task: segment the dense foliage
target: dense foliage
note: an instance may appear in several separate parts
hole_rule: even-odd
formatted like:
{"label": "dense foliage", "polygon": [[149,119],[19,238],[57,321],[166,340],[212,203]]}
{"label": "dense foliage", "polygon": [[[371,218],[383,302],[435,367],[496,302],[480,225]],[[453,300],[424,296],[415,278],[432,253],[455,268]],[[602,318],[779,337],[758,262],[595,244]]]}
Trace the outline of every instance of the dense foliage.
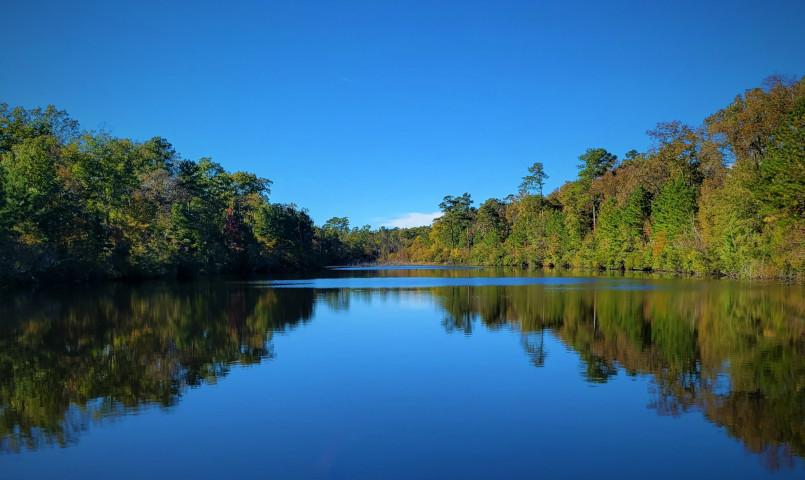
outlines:
{"label": "dense foliage", "polygon": [[318,229],[306,212],[292,204],[275,204],[267,200],[271,181],[246,172],[228,172],[209,158],[192,161],[180,158],[170,143],[159,137],[141,143],[104,134],[80,131],[77,122],[55,107],[28,110],[0,104],[0,281],[15,281],[131,277],[181,276],[208,273],[268,271],[282,269],[306,269],[333,263],[348,263],[376,258],[380,253],[367,243],[368,227],[350,230],[347,219],[336,219]]}
{"label": "dense foliage", "polygon": [[434,262],[497,265],[563,266],[710,273],[744,277],[803,277],[805,267],[805,80],[790,82],[771,77],[763,87],[747,91],[723,109],[708,117],[698,129],[677,122],[663,123],[650,133],[654,145],[648,152],[629,151],[622,161],[603,148],[590,148],[579,157],[579,176],[545,197],[541,194],[546,176],[542,163],[532,164],[516,195],[501,199],[489,199],[474,209],[470,195],[447,196],[440,206],[443,214],[430,229],[421,229],[401,237],[403,247],[384,259],[391,262]]}
{"label": "dense foliage", "polygon": [[562,266],[711,273],[745,277],[804,277],[805,257],[805,82],[770,78],[763,87],[747,91],[695,129],[677,122],[659,124],[650,134],[654,142],[649,152],[629,151],[621,160],[603,148],[588,148],[579,158],[579,177],[545,196],[542,191],[548,175],[540,161],[529,166],[516,195],[485,201],[476,209],[470,195],[446,196],[440,206],[443,213],[431,226],[408,229],[351,228],[346,217],[333,217],[321,227],[315,226],[306,211],[293,205],[269,202],[270,181],[245,172],[228,172],[208,158],[192,161],[180,158],[167,140],[158,137],[141,143],[100,133],[80,132],[77,122],[53,107],[29,110],[0,104],[0,281],[170,276],[228,272],[254,272],[307,269],[325,265],[366,262],[459,263],[494,265]]}

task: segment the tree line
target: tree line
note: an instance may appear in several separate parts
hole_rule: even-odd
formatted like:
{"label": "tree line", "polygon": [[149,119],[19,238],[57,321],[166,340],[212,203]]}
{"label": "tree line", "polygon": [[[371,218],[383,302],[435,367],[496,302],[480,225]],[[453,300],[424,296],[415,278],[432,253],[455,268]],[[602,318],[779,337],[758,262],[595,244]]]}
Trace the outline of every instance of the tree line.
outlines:
{"label": "tree line", "polygon": [[794,81],[771,77],[760,87],[749,90],[725,107],[706,118],[701,126],[694,128],[679,122],[660,123],[649,134],[654,144],[647,152],[628,151],[622,159],[603,148],[589,148],[579,157],[578,176],[547,195],[542,195],[547,174],[541,162],[532,164],[517,193],[502,199],[488,199],[475,209],[470,194],[446,196],[440,206],[442,214],[431,226],[398,235],[401,246],[383,259],[389,262],[428,262],[491,265],[565,266],[631,270],[651,270],[729,275],[739,277],[803,277],[805,263],[805,79]]}
{"label": "tree line", "polygon": [[335,218],[318,228],[306,211],[294,205],[269,202],[271,181],[247,172],[229,172],[208,157],[195,161],[181,158],[170,143],[159,136],[143,142],[113,137],[109,133],[81,131],[78,122],[54,107],[28,109],[0,104],[0,283],[48,280],[84,280],[94,278],[179,277],[203,274],[265,272],[284,270],[305,270],[321,266],[374,260],[382,254],[374,239],[383,237],[385,231],[370,231],[369,227],[350,229],[347,218]]}
{"label": "tree line", "polygon": [[773,76],[760,87],[746,91],[695,128],[678,122],[662,123],[649,132],[654,144],[647,152],[629,151],[621,158],[603,148],[588,148],[579,158],[578,177],[545,196],[543,189],[548,175],[541,161],[530,166],[515,195],[487,200],[476,208],[469,193],[446,196],[439,206],[443,214],[431,226],[402,229],[351,227],[346,217],[335,217],[316,227],[307,211],[294,205],[269,201],[271,181],[247,172],[229,172],[210,159],[184,160],[167,140],[159,136],[143,142],[80,130],[78,123],[56,107],[27,109],[0,104],[0,282],[102,278],[192,276],[202,274],[309,270],[327,265],[374,262],[401,263],[436,263],[544,267],[580,267],[718,274],[740,277],[803,277],[805,262],[805,80],[789,81]]}

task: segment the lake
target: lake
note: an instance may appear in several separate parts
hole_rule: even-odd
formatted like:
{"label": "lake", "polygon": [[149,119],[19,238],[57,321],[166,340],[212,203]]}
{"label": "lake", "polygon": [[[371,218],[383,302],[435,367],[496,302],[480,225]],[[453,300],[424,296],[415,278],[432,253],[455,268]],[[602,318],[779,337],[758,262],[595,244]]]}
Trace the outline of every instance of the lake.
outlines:
{"label": "lake", "polygon": [[551,276],[528,272],[466,268],[341,268],[311,278],[200,281],[187,283],[110,284],[3,294],[0,309],[0,478],[435,478],[737,478],[805,478],[805,288],[783,283],[570,274]]}

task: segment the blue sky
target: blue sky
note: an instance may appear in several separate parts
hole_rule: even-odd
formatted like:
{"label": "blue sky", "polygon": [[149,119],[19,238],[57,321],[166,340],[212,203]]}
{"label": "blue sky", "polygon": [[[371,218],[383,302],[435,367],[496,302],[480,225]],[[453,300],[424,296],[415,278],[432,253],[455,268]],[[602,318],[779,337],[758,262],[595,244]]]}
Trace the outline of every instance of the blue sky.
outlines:
{"label": "blue sky", "polygon": [[801,1],[646,2],[432,1],[96,2],[4,1],[0,7],[5,40],[0,53],[0,101],[30,107],[52,103],[69,111],[86,129],[105,129],[114,134],[144,140],[156,135],[165,137],[187,158],[211,157],[231,170],[248,170],[274,180],[272,199],[307,207],[318,224],[332,216],[349,216],[353,225],[426,223],[444,195],[469,191],[477,202],[513,193],[530,163],[542,160],[550,177],[547,191],[575,177],[577,156],[588,147],[603,147],[621,156],[630,149],[645,150],[649,145],[645,133],[659,121],[678,120],[694,124],[770,74],[801,76],[805,71],[805,3]]}

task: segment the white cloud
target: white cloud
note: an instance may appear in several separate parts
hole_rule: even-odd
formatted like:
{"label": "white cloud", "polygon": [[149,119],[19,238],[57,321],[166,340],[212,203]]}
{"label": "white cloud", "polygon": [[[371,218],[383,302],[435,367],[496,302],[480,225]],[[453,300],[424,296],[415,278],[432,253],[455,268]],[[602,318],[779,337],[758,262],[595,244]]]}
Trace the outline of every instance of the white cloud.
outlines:
{"label": "white cloud", "polygon": [[385,221],[382,226],[394,228],[393,227],[403,228],[423,226],[431,224],[433,220],[441,216],[442,211],[432,212],[433,213],[412,212],[406,213],[392,218]]}

